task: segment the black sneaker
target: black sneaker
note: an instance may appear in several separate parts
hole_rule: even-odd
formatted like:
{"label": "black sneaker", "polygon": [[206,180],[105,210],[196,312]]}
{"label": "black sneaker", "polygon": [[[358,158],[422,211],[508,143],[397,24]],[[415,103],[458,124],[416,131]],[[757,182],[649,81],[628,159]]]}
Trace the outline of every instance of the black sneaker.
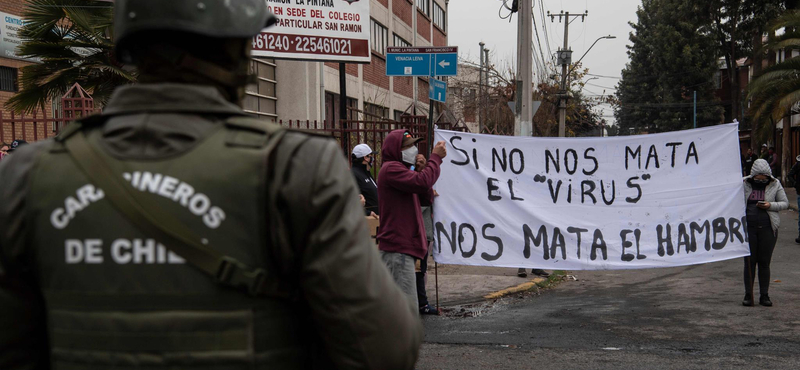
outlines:
{"label": "black sneaker", "polygon": [[548,277],[551,275],[545,271],[541,269],[532,269],[532,274],[542,277]]}
{"label": "black sneaker", "polygon": [[517,276],[520,277],[527,277],[527,274],[524,268],[520,268],[518,271]]}
{"label": "black sneaker", "polygon": [[425,305],[425,306],[419,308],[419,311],[421,315],[440,315],[439,311],[435,308],[429,305]]}
{"label": "black sneaker", "polygon": [[795,242],[798,244],[800,244],[800,236],[797,236],[799,237],[795,239]]}
{"label": "black sneaker", "polygon": [[770,307],[773,305],[768,295],[761,295],[760,297],[759,304],[766,307]]}
{"label": "black sneaker", "polygon": [[749,307],[754,306],[754,302],[752,294],[745,294],[745,296],[742,302],[743,307],[744,306],[748,306]]}

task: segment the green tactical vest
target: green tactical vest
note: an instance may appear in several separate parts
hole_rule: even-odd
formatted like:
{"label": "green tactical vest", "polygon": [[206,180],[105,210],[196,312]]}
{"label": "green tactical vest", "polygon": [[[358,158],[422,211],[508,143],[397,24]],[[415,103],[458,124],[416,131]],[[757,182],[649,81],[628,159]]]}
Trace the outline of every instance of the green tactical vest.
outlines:
{"label": "green tactical vest", "polygon": [[[31,213],[28,220],[36,231],[29,239],[46,304],[52,367],[59,370],[110,369],[141,367],[156,369],[291,369],[308,368],[311,326],[303,306],[288,300],[251,297],[241,291],[222,286],[128,222],[78,168],[62,145],[40,155],[32,177],[32,187],[28,200]],[[281,264],[269,251],[270,239],[267,200],[267,154],[264,148],[266,131],[258,130],[258,123],[238,125],[229,121],[217,129],[188,152],[161,160],[124,161],[121,177],[189,227],[211,247],[250,266],[268,267]],[[90,143],[99,149],[100,129],[83,129]]]}

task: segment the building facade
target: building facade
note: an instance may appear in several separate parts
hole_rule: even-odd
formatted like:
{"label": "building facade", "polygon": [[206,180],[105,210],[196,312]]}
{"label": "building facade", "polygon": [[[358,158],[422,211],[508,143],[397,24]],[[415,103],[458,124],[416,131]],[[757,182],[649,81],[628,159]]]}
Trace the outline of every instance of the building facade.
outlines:
{"label": "building facade", "polygon": [[[447,10],[449,0],[370,0],[371,63],[365,64],[346,63],[346,86],[348,118],[373,120],[380,119],[395,119],[404,113],[428,114],[428,78],[408,77],[386,77],[386,48],[390,46],[447,46]],[[281,120],[320,120],[337,121],[339,116],[339,63],[332,63],[277,60],[272,63],[275,69],[275,112],[261,115]]]}
{"label": "building facade", "polygon": [[[2,119],[10,119],[12,114],[5,106],[6,102],[19,91],[23,67],[33,64],[35,62],[18,56],[15,49],[19,44],[17,33],[23,22],[22,16],[27,0],[0,0],[0,114]],[[0,127],[0,142],[8,143],[15,139],[24,139],[28,141],[54,136],[56,127],[49,127],[43,124],[35,126],[30,124],[17,124],[3,123]],[[44,112],[47,117],[53,117],[54,106],[46,103]],[[35,113],[38,118],[44,117],[40,109]]]}

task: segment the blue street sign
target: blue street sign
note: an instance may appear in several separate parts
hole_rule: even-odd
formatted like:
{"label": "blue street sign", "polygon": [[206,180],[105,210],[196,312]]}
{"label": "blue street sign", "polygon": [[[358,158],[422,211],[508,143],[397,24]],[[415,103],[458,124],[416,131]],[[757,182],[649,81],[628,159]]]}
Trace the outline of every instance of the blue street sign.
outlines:
{"label": "blue street sign", "polygon": [[430,82],[429,97],[431,100],[438,101],[444,103],[446,102],[447,87],[447,83],[442,81],[437,80],[431,77]]}
{"label": "blue street sign", "polygon": [[457,76],[457,68],[458,62],[457,53],[444,53],[442,54],[432,54],[435,56],[434,63],[434,76]]}
{"label": "blue street sign", "polygon": [[457,57],[457,47],[388,47],[386,55],[387,59],[386,68],[386,76],[456,76],[458,60]]}
{"label": "blue street sign", "polygon": [[427,54],[417,53],[413,54],[409,53],[387,53],[386,76],[429,76],[430,70],[431,54]]}

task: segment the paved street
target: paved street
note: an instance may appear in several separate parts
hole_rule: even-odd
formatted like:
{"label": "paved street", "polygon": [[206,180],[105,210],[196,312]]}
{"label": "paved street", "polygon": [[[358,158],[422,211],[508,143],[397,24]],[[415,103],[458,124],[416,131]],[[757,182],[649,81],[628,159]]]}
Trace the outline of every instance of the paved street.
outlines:
{"label": "paved street", "polygon": [[465,307],[477,315],[451,315],[444,317],[424,317],[425,341],[417,369],[511,369],[532,368],[587,369],[687,369],[730,368],[800,369],[800,246],[794,243],[797,231],[797,211],[782,211],[778,244],[773,257],[770,295],[775,307],[743,307],[742,263],[741,259],[681,268],[596,272],[579,271],[570,273],[578,277],[577,281],[567,280],[540,295],[512,295],[497,301]]}

